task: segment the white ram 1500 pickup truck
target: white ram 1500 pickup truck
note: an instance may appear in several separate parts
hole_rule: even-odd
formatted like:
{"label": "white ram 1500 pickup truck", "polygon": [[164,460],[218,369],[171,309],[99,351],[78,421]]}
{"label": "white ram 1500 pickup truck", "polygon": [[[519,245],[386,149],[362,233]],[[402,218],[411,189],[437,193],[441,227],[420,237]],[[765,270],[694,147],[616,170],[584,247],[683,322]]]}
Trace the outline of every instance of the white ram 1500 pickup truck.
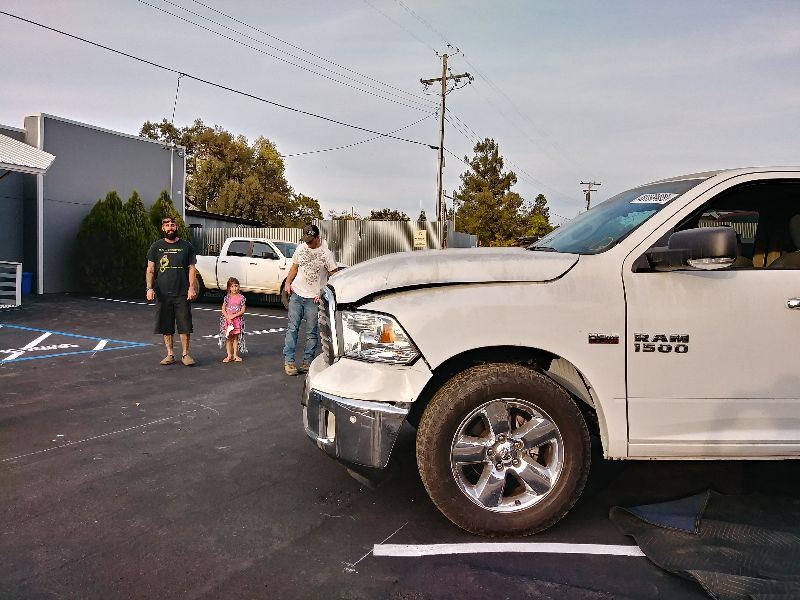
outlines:
{"label": "white ram 1500 pickup truck", "polygon": [[477,534],[530,534],[551,526],[567,513],[582,492],[590,465],[590,433],[598,436],[607,459],[752,459],[800,457],[800,271],[800,167],[746,169],[701,173],[654,182],[619,194],[566,223],[528,249],[460,249],[391,255],[371,260],[334,276],[325,290],[319,317],[324,350],[308,372],[302,401],[305,432],[322,450],[362,474],[385,468],[402,422],[417,426],[416,457],[422,481],[433,502],[454,524]]}

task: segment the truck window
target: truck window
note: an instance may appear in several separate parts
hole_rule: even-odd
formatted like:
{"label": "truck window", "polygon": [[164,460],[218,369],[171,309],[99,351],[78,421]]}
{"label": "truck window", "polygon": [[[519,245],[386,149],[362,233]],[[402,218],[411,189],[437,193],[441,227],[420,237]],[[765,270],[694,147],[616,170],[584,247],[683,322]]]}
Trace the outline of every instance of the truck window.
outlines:
{"label": "truck window", "polygon": [[245,257],[249,256],[250,242],[245,240],[235,240],[230,242],[226,255],[232,257]]}
{"label": "truck window", "polygon": [[527,249],[584,254],[596,254],[606,251],[621,241],[647,220],[681,195],[705,180],[705,177],[695,179],[667,181],[652,184],[626,191],[609,199],[558,228]]}
{"label": "truck window", "polygon": [[738,255],[732,268],[763,268],[800,269],[800,183],[789,181],[773,181],[747,183],[727,190],[712,200],[691,217],[683,222],[676,230],[708,226],[730,226],[736,231]]}
{"label": "truck window", "polygon": [[254,242],[251,256],[254,258],[265,259],[271,259],[273,260],[278,258],[274,251],[270,245],[264,242]]}
{"label": "truck window", "polygon": [[288,242],[273,242],[280,252],[287,258],[292,258],[293,255],[297,247],[297,244]]}

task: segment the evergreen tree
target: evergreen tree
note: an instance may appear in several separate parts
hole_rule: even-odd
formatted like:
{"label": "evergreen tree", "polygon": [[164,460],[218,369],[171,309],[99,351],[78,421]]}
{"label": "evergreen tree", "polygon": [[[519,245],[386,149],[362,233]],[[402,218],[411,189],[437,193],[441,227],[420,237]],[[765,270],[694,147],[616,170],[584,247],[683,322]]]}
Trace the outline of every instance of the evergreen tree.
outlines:
{"label": "evergreen tree", "polygon": [[138,193],[134,190],[131,196],[123,207],[121,216],[120,243],[120,251],[125,258],[124,269],[124,282],[125,288],[122,292],[128,295],[137,295],[143,289],[146,264],[146,254],[152,242],[159,238],[159,233],[154,227]]}
{"label": "evergreen tree", "polygon": [[518,238],[545,230],[549,227],[549,210],[544,196],[539,193],[532,207],[528,205],[519,194],[510,190],[518,181],[513,171],[503,172],[504,162],[494,139],[486,138],[474,146],[475,155],[471,160],[464,158],[472,168],[461,175],[461,187],[454,195],[454,199],[460,204],[455,216],[459,229],[470,234],[477,235],[482,245],[493,246],[512,246]]}
{"label": "evergreen tree", "polygon": [[163,190],[150,209],[150,218],[151,222],[157,231],[157,235],[151,242],[158,238],[158,236],[163,236],[163,232],[161,222],[164,217],[169,216],[174,218],[178,226],[177,233],[180,238],[190,242],[192,241],[187,227],[185,223],[174,207],[167,190]]}
{"label": "evergreen tree", "polygon": [[124,225],[123,203],[116,191],[109,191],[105,198],[98,201],[81,224],[77,238],[77,246],[79,270],[83,285],[88,291],[105,295],[122,293],[125,287],[124,273],[126,261],[120,246],[120,232]]}

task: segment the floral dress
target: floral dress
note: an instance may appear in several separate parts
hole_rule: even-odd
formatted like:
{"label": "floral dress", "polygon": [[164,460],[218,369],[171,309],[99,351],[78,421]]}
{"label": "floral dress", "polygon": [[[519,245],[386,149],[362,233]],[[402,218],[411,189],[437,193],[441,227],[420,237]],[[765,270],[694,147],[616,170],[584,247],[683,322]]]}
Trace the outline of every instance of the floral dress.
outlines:
{"label": "floral dress", "polygon": [[[223,302],[223,308],[224,312],[220,317],[220,330],[218,344],[221,349],[224,348],[227,336],[227,320],[224,313],[235,313],[240,311],[245,305],[245,298],[241,293],[234,295],[226,295]],[[232,319],[233,329],[230,334],[238,334],[238,354],[247,354],[247,349],[245,339],[245,320],[243,315]]]}

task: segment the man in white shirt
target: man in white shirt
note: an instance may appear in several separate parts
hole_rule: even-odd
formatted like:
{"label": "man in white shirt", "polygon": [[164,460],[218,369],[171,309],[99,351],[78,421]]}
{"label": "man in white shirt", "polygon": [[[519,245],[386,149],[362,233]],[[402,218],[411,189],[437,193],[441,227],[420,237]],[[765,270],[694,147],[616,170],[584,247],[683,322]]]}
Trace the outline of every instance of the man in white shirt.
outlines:
{"label": "man in white shirt", "polygon": [[[309,224],[304,230],[303,243],[298,246],[294,252],[292,266],[286,279],[285,288],[289,296],[288,323],[283,352],[285,372],[289,376],[307,372],[314,357],[319,343],[318,320],[318,304],[322,287],[326,284],[328,276],[336,271],[337,267],[333,254],[321,240],[319,227]],[[295,354],[299,328],[304,316],[308,333],[303,352],[303,360],[299,370],[295,363]]]}

